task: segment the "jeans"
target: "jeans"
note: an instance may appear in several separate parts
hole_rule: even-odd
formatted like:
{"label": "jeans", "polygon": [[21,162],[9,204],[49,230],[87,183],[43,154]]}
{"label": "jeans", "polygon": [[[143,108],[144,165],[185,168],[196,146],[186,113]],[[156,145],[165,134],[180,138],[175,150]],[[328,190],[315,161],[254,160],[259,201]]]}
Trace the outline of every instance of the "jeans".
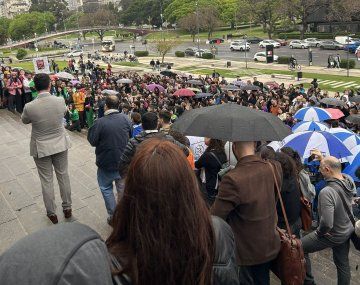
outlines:
{"label": "jeans", "polygon": [[308,283],[314,282],[314,278],[311,271],[311,264],[309,254],[315,252],[328,248],[332,248],[333,254],[333,259],[337,269],[337,273],[338,285],[349,285],[351,277],[349,261],[349,250],[350,244],[349,239],[343,243],[339,244],[331,241],[325,237],[319,237],[316,232],[312,232],[301,239],[302,244],[305,255],[306,263],[306,275],[305,282]]}
{"label": "jeans", "polygon": [[113,182],[115,181],[116,190],[117,190],[119,197],[120,199],[120,197],[123,193],[124,186],[118,171],[116,170],[107,170],[100,168],[98,168],[97,173],[97,178],[98,182],[102,195],[104,199],[107,212],[110,217],[113,215],[117,204],[115,198],[113,191]]}
{"label": "jeans", "polygon": [[240,285],[269,285],[270,283],[270,268],[273,261],[272,261],[261,264],[249,266],[239,266],[239,277]]}

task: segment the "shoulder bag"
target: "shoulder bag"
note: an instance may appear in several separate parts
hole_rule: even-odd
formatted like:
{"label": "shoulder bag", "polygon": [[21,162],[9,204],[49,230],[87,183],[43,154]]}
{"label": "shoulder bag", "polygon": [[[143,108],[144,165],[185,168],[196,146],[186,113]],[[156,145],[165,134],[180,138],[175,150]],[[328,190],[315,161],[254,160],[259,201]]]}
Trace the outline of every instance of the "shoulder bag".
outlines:
{"label": "shoulder bag", "polygon": [[[333,188],[337,193],[341,199],[345,210],[354,228],[355,228],[355,226],[356,222],[352,212],[347,204],[344,196],[343,193],[336,188]],[[358,237],[354,231],[350,237],[351,240],[356,250],[360,251],[360,237]],[[336,182],[337,185],[342,187],[343,186]]]}
{"label": "shoulder bag", "polygon": [[310,201],[304,196],[302,190],[301,192],[301,187],[299,181],[298,182],[298,186],[300,193],[301,213],[302,228],[304,231],[308,231],[311,229],[312,223],[312,205]]}
{"label": "shoulder bag", "polygon": [[282,211],[286,226],[286,230],[284,230],[277,228],[280,236],[281,244],[280,252],[274,262],[272,269],[276,276],[281,280],[283,285],[303,285],[305,277],[306,271],[304,254],[302,246],[301,241],[292,235],[289,223],[287,217],[283,201],[281,195],[280,190],[275,173],[274,167],[269,161],[268,163],[271,168],[273,174],[275,186],[280,203]]}

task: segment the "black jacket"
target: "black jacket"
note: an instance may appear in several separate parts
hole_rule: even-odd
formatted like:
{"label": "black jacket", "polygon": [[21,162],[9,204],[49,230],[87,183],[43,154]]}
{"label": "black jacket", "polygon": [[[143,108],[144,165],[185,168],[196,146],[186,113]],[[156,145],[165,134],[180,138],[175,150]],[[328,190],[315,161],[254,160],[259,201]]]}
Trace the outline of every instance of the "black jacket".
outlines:
{"label": "black jacket", "polygon": [[127,116],[118,112],[116,112],[105,116],[96,120],[93,126],[89,129],[88,138],[89,143],[96,148],[95,152],[96,154],[96,165],[100,168],[111,171],[114,170],[118,170],[120,159],[131,135],[132,128],[132,124]]}
{"label": "black jacket", "polygon": [[137,146],[142,142],[148,139],[156,137],[162,138],[174,143],[175,144],[181,148],[186,156],[188,156],[189,152],[188,148],[184,145],[175,140],[172,136],[164,134],[165,133],[159,132],[155,132],[147,133],[144,131],[130,139],[120,159],[119,171],[121,176],[125,176],[129,165],[136,151]]}

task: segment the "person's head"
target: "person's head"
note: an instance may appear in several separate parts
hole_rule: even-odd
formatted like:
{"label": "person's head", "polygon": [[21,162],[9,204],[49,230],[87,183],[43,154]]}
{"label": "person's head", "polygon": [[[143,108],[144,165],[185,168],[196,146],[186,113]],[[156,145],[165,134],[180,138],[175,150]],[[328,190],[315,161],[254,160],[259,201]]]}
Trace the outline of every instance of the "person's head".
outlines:
{"label": "person's head", "polygon": [[118,110],[119,105],[120,103],[119,98],[115,95],[107,95],[105,99],[105,110],[108,110],[113,109]]}
{"label": "person's head", "polygon": [[268,146],[263,144],[258,147],[256,151],[257,155],[258,155],[263,159],[274,159],[275,157],[275,153],[274,149]]}
{"label": "person's head", "polygon": [[207,147],[206,151],[210,151],[225,152],[224,148],[225,144],[225,142],[221,140],[217,139],[207,138],[205,138],[204,143],[205,141],[205,145],[207,145]]}
{"label": "person's head", "polygon": [[293,149],[289,147],[283,147],[282,149],[281,147],[281,152],[285,153],[286,154],[293,159],[296,165],[297,171],[300,172],[304,167],[301,161],[301,159],[299,153]]}
{"label": "person's head", "polygon": [[156,130],[158,125],[158,118],[156,113],[152,112],[146,112],[142,117],[142,126],[144,130]]}
{"label": "person's head", "polygon": [[319,169],[321,173],[325,179],[342,177],[341,170],[341,162],[335,157],[331,156],[327,156],[321,160]]}
{"label": "person's head", "polygon": [[232,149],[235,156],[238,161],[243,157],[250,155],[254,155],[255,153],[256,142],[252,141],[237,141],[239,142],[234,142],[232,145]]}
{"label": "person's head", "polygon": [[133,122],[133,123],[137,125],[141,123],[141,117],[140,113],[136,112],[134,112],[131,114],[131,118]]}
{"label": "person's head", "polygon": [[276,152],[275,155],[274,159],[280,163],[282,168],[283,174],[284,179],[288,179],[292,177],[296,177],[297,173],[296,166],[294,161],[291,157],[286,154],[282,152]]}
{"label": "person's head", "polygon": [[169,125],[171,121],[171,118],[172,114],[168,111],[164,110],[159,113],[159,122],[160,126]]}
{"label": "person's head", "polygon": [[153,138],[145,141],[140,144],[130,164],[125,184],[124,195],[117,205],[113,218],[113,230],[106,243],[111,254],[117,257],[126,257],[127,264],[124,264],[124,269],[128,274],[135,284],[210,284],[211,280],[214,257],[214,237],[209,212],[199,190],[197,179],[185,156],[179,148],[171,142],[157,138]]}
{"label": "person's head", "polygon": [[48,74],[42,73],[40,73],[35,75],[33,80],[34,82],[35,88],[38,92],[45,91],[50,91],[51,84],[51,80]]}

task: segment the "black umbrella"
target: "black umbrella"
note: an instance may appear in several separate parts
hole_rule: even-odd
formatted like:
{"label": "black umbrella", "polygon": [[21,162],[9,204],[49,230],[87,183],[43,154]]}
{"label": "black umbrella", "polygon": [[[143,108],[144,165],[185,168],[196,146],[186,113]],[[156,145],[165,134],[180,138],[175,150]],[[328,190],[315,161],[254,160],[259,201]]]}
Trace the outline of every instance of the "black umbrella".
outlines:
{"label": "black umbrella", "polygon": [[241,89],[237,86],[233,85],[228,85],[224,87],[225,90],[230,91],[238,91]]}
{"label": "black umbrella", "polygon": [[252,90],[256,91],[261,89],[261,88],[255,85],[241,85],[240,88],[240,90]]}
{"label": "black umbrella", "polygon": [[360,125],[360,115],[358,114],[354,115],[349,115],[349,116],[345,118],[345,120],[351,123],[356,125]]}
{"label": "black umbrella", "polygon": [[177,74],[173,72],[168,70],[163,70],[165,71],[161,71],[160,74],[166,76],[171,77],[175,77],[176,75]]}
{"label": "black umbrella", "polygon": [[352,102],[356,103],[360,103],[360,95],[356,95],[358,96],[349,97],[349,101]]}
{"label": "black umbrella", "polygon": [[336,106],[344,106],[347,104],[344,101],[336,98],[324,98],[320,100],[320,102],[327,105]]}
{"label": "black umbrella", "polygon": [[291,133],[291,129],[284,124],[279,118],[269,113],[256,110],[233,103],[218,105],[191,110],[186,112],[173,124],[172,128],[186,135],[205,137],[230,141],[280,141]]}
{"label": "black umbrella", "polygon": [[196,99],[205,98],[213,96],[215,94],[209,93],[198,93],[193,97]]}
{"label": "black umbrella", "polygon": [[199,80],[189,80],[185,82],[188,84],[196,85],[200,86],[205,85]]}

